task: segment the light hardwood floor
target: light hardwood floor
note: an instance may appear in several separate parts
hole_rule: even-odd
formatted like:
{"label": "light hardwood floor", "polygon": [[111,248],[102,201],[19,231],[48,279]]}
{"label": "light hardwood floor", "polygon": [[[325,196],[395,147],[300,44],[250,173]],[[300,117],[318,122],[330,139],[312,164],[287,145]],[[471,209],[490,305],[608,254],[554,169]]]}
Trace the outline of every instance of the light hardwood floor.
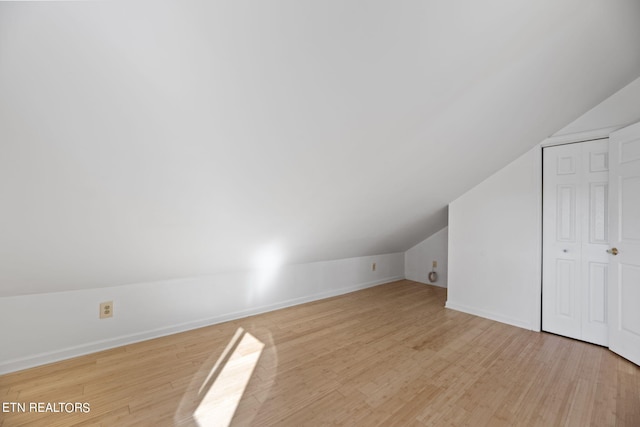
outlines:
{"label": "light hardwood floor", "polygon": [[329,299],[110,350],[0,377],[0,399],[5,402],[89,402],[90,413],[0,413],[2,427],[26,425],[58,426],[81,425],[127,426],[214,425],[215,420],[223,424],[233,415],[232,425],[284,426],[319,425],[392,426],[415,425],[441,426],[445,425],[640,426],[640,368],[604,348],[545,333],[532,332],[443,308],[447,290],[408,281],[400,281]]}

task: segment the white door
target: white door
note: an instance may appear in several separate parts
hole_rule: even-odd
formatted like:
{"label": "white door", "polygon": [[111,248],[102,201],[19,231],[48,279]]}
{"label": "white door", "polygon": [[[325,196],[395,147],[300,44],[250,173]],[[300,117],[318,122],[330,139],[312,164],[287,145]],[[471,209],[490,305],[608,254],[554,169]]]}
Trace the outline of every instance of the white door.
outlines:
{"label": "white door", "polygon": [[610,233],[611,248],[609,276],[610,287],[609,291],[610,349],[635,363],[640,365],[640,123],[610,134],[611,175],[611,193],[609,209],[611,214]]}
{"label": "white door", "polygon": [[608,140],[602,140],[544,148],[543,198],[543,330],[601,345],[608,345],[607,307],[608,250]]}

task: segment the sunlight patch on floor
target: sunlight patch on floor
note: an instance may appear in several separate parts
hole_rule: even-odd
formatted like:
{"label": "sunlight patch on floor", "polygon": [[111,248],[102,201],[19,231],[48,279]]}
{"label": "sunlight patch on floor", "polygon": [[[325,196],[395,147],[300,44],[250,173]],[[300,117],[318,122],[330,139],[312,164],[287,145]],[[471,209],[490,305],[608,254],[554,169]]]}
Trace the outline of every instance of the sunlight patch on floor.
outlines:
{"label": "sunlight patch on floor", "polygon": [[265,346],[262,342],[249,333],[239,328],[227,347],[214,366],[200,388],[198,394],[203,396],[193,415],[194,419],[199,427],[220,426],[228,426],[234,415],[249,381]]}

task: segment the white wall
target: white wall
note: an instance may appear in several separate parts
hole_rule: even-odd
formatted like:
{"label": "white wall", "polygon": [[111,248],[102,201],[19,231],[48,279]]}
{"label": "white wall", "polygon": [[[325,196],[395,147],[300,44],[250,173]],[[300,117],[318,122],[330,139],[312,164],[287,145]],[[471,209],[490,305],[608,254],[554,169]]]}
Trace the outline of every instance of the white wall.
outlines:
{"label": "white wall", "polygon": [[569,135],[574,135],[578,133],[595,131],[612,127],[620,128],[634,123],[640,120],[640,78],[638,78],[625,87],[568,125],[554,134],[555,137],[563,137]]}
{"label": "white wall", "polygon": [[[447,307],[533,330],[540,330],[541,278],[541,146],[539,145],[502,169],[451,203],[449,207],[449,270]],[[548,139],[543,143],[575,142],[591,137],[600,137],[600,133],[609,131],[629,123],[640,121],[640,109],[637,101],[640,94],[640,77],[586,113]]]}
{"label": "white wall", "polygon": [[[405,277],[410,280],[443,287],[447,287],[448,251],[448,228],[445,227],[428,238],[411,248],[405,252]],[[432,268],[432,261],[437,261],[437,268],[434,268],[438,275],[438,279],[435,283],[431,283],[428,279],[428,275]]]}
{"label": "white wall", "polygon": [[[404,253],[388,254],[286,266],[277,271],[241,272],[186,279],[112,287],[0,298],[0,374],[160,336],[349,292],[404,278]],[[99,302],[114,301],[114,318],[102,320],[98,318]],[[372,262],[376,262],[376,272],[372,271]]]}
{"label": "white wall", "polygon": [[250,9],[241,1],[127,2],[0,2],[0,297],[67,291],[213,274],[224,271],[251,269],[254,255],[273,242],[280,244],[288,263],[303,263],[404,251],[448,224],[441,210],[458,196],[640,74],[640,1],[593,0],[584,8],[578,0],[463,2],[427,1],[396,2],[347,0],[253,2]]}
{"label": "white wall", "polygon": [[541,148],[535,147],[450,204],[449,209],[449,267],[447,307],[533,330],[539,330],[540,284],[540,240]]}

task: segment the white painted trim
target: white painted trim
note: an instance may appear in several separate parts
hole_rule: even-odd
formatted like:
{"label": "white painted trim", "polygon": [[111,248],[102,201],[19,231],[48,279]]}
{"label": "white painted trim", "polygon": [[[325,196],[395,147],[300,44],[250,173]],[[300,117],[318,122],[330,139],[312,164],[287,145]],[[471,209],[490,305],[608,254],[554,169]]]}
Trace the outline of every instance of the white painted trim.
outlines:
{"label": "white painted trim", "polygon": [[517,319],[506,316],[489,311],[466,306],[465,305],[454,303],[456,302],[447,301],[444,308],[446,308],[485,318],[518,327],[529,330],[535,330],[528,324]]}
{"label": "white painted trim", "polygon": [[442,288],[447,289],[447,286],[441,285],[443,284],[433,283],[427,283],[416,281],[416,282],[424,284],[430,286],[438,287]]}
{"label": "white painted trim", "polygon": [[536,235],[538,238],[536,242],[536,262],[539,267],[536,271],[536,275],[533,279],[535,284],[532,288],[532,300],[534,303],[531,315],[531,320],[530,329],[534,331],[541,332],[542,314],[541,316],[542,304],[541,298],[542,296],[542,235],[542,202],[543,198],[542,189],[543,180],[542,163],[542,146],[540,146],[536,153],[534,161],[533,177],[535,184],[535,190],[537,195],[536,206]]}
{"label": "white painted trim", "polygon": [[633,122],[613,126],[581,132],[551,136],[542,141],[541,146],[546,147],[571,143],[583,142],[598,139],[608,138],[610,133],[633,124]]}
{"label": "white painted trim", "polygon": [[257,307],[251,309],[233,312],[222,315],[175,325],[168,327],[160,328],[89,343],[27,357],[10,360],[0,363],[0,375],[76,357],[160,337],[221,323],[284,308],[345,294],[391,282],[403,280],[405,276],[392,276],[330,291],[284,301],[274,304]]}

